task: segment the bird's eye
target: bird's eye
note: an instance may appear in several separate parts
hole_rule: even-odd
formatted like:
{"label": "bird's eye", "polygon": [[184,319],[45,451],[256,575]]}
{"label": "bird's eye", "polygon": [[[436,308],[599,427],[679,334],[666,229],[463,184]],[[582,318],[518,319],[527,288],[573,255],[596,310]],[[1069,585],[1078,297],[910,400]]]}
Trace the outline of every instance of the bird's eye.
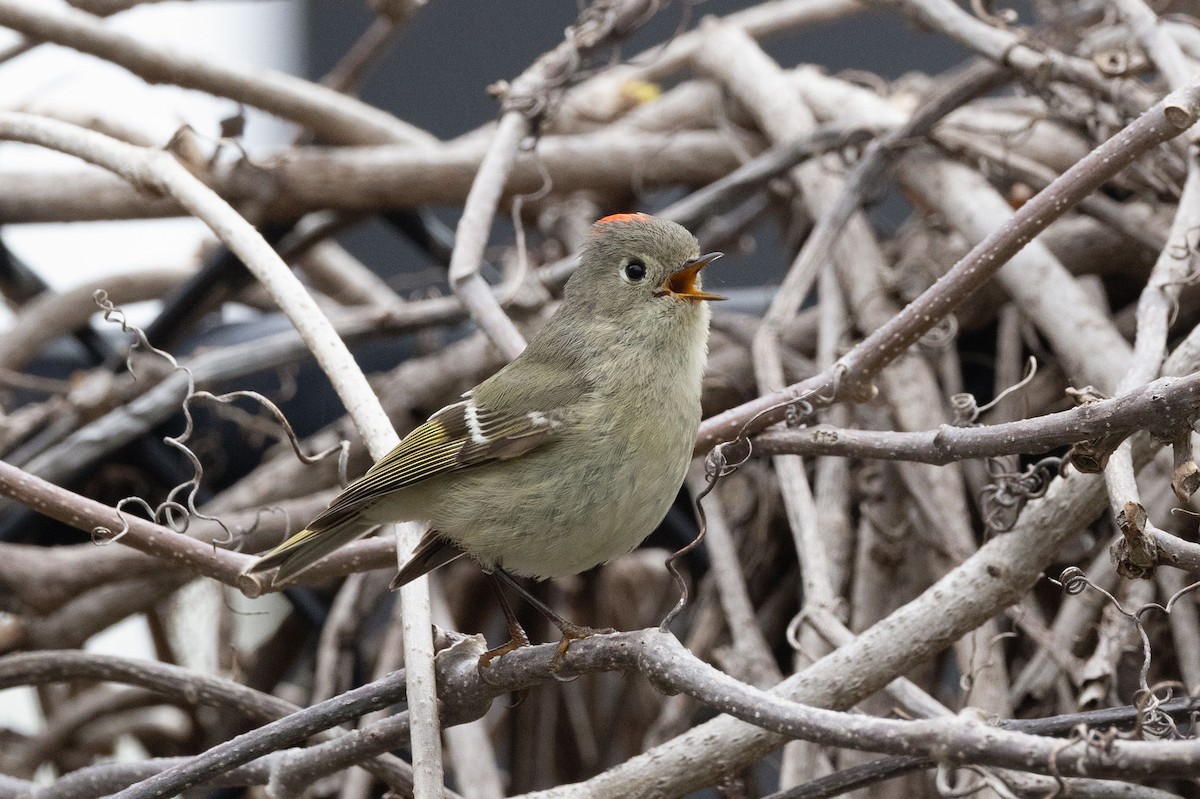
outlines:
{"label": "bird's eye", "polygon": [[635,259],[626,264],[623,268],[623,275],[628,282],[639,282],[646,276],[646,265],[641,261]]}

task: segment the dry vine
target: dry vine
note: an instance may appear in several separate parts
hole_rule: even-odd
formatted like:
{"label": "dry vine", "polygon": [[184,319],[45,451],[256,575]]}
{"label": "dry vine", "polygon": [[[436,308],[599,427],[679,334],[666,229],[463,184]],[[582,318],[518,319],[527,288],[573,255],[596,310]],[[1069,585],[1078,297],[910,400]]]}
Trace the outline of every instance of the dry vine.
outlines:
{"label": "dry vine", "polygon": [[[521,73],[493,87],[499,123],[446,142],[350,95],[425,2],[371,2],[377,17],[325,80],[309,81],[176,53],[103,24],[138,2],[0,0],[0,23],[24,37],[0,55],[0,71],[43,41],[78,49],[153,81],[197,89],[293,120],[305,134],[274,152],[250,152],[238,138],[239,115],[211,135],[186,128],[158,143],[117,112],[81,123],[76,109],[0,110],[0,137],[65,152],[103,169],[66,174],[0,164],[0,216],[7,224],[198,216],[216,237],[193,271],[166,268],[55,293],[0,240],[0,292],[15,313],[0,348],[0,687],[35,704],[42,720],[32,731],[0,730],[0,797],[148,799],[223,787],[269,796],[666,797],[713,789],[723,796],[1193,796],[1197,791],[1200,642],[1195,442],[1200,423],[1200,78],[1200,21],[1187,3],[1114,0],[1033,1],[1030,19],[986,0],[775,0],[699,20],[690,2],[596,0]],[[323,505],[403,432],[516,355],[551,310],[594,218],[633,209],[681,220],[711,249],[753,261],[750,242],[773,232],[789,265],[762,287],[721,287],[735,300],[715,309],[697,460],[687,490],[652,544],[579,578],[531,589],[576,622],[626,631],[577,641],[559,662],[553,644],[518,649],[481,673],[477,658],[504,623],[473,564],[458,561],[394,598],[384,586],[420,529],[350,543],[270,598],[243,567]],[[971,59],[943,74],[827,73],[820,64],[782,65],[759,44],[866,11],[968,50]],[[414,243],[431,266],[402,293],[338,241],[368,218],[381,218]],[[282,309],[293,330],[187,349],[232,301],[266,324]],[[92,637],[126,619],[144,619],[158,662],[86,652]],[[73,338],[85,360],[47,377],[52,345]],[[394,357],[368,381],[353,358],[380,341]],[[129,323],[123,306],[157,297],[163,308],[148,326]],[[347,414],[311,412],[328,379]],[[462,211],[454,232],[428,213],[439,204]],[[103,317],[135,340],[88,321],[92,291]],[[626,52],[634,33],[656,40],[644,53]],[[881,214],[874,207],[891,189],[903,199]]]}

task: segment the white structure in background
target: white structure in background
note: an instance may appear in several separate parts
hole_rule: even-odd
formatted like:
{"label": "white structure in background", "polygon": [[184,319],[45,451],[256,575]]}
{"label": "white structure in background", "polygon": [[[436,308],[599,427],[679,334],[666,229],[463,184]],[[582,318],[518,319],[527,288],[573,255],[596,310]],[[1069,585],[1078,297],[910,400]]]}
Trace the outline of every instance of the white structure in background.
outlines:
{"label": "white structure in background", "polygon": [[[148,84],[115,65],[56,46],[42,45],[0,66],[0,108],[47,114],[78,122],[94,116],[119,129],[132,129],[157,144],[165,144],[184,123],[216,142],[220,121],[239,112],[236,103],[177,87]],[[107,19],[106,24],[127,33],[219,61],[234,61],[302,75],[306,34],[303,4],[296,0],[256,0],[252,2],[153,2]],[[5,226],[2,230],[6,243],[54,289],[70,288],[109,274],[156,267],[195,265],[201,244],[212,239],[204,226],[195,220],[182,218],[146,221]],[[215,627],[228,599],[213,581],[197,581],[180,592],[174,606],[171,643],[189,667],[216,670]],[[129,656],[155,657],[144,619],[133,617],[92,638],[87,649]],[[74,173],[85,166],[73,158],[25,145],[1,144],[0,149],[0,192],[5,173],[55,168]],[[0,690],[0,727],[32,733],[40,724],[31,689]],[[294,133],[292,126],[248,108],[244,142],[250,152],[262,153],[288,141]],[[0,49],[18,40],[11,32],[0,29]],[[0,305],[0,330],[11,322],[11,315]],[[254,604],[255,614],[266,609],[261,601]]]}
{"label": "white structure in background", "polygon": [[[183,124],[191,125],[202,137],[218,138],[220,121],[237,113],[238,104],[199,92],[170,86],[148,84],[118,66],[57,46],[44,44],[0,67],[0,107],[61,116],[76,122],[93,116],[148,137],[156,144],[165,144]],[[190,2],[151,2],[105,20],[105,24],[128,34],[219,61],[233,61],[298,74],[304,72],[304,7],[296,0]],[[5,239],[19,255],[38,267],[54,288],[74,287],[90,277],[141,267],[158,267],[189,262],[205,235],[203,226],[188,218],[132,223],[43,224],[4,228]],[[58,164],[73,172],[81,168],[78,160],[33,147],[5,143],[0,149],[0,181],[4,172]],[[251,152],[260,152],[288,140],[294,128],[276,118],[248,109],[245,143]],[[0,48],[18,40],[11,32],[0,29]],[[137,224],[136,235],[131,237],[129,224]],[[63,0],[41,0],[49,5]]]}

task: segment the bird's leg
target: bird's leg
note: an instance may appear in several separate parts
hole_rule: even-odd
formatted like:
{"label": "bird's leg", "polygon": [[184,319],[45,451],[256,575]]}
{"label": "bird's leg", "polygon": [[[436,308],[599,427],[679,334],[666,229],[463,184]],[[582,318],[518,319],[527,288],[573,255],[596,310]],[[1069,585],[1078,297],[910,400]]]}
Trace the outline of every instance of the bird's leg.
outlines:
{"label": "bird's leg", "polygon": [[504,594],[501,582],[495,571],[486,574],[489,583],[505,615],[509,634],[509,641],[499,647],[487,651],[480,656],[478,665],[482,668],[488,668],[493,660],[523,646],[528,646],[530,642],[527,635],[521,626],[511,605]]}
{"label": "bird's leg", "polygon": [[511,587],[559,629],[563,637],[551,666],[551,670],[557,670],[572,641],[598,635],[616,633],[615,629],[609,628],[597,629],[576,624],[564,618],[522,586],[514,577],[498,567],[493,573],[494,577]]}

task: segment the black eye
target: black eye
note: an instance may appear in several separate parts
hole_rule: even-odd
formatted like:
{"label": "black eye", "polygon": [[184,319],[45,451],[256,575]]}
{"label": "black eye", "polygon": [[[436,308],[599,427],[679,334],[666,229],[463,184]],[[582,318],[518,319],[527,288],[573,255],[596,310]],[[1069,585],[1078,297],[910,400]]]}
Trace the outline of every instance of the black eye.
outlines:
{"label": "black eye", "polygon": [[624,276],[631,282],[639,282],[646,276],[646,268],[643,262],[639,260],[632,260],[623,268]]}

